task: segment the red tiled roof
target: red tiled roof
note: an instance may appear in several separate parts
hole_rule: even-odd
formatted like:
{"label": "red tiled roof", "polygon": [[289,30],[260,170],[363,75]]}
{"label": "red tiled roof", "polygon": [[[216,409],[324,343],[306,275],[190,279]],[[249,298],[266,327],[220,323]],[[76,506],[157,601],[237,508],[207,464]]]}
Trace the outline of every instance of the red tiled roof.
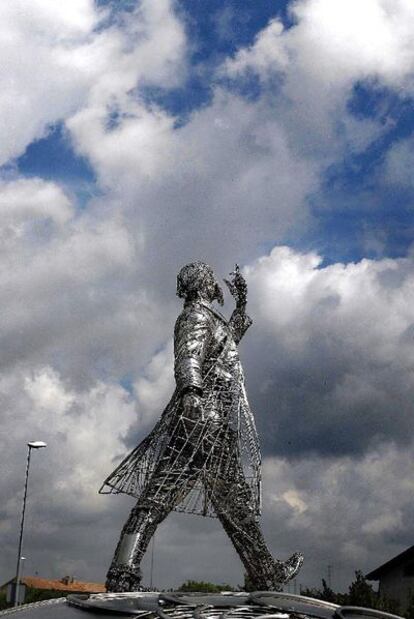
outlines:
{"label": "red tiled roof", "polygon": [[[80,581],[66,582],[66,580],[50,579],[41,578],[36,576],[24,576],[21,580],[26,586],[38,589],[46,590],[69,591],[74,592],[97,593],[105,592],[106,590],[105,585],[100,583],[86,582]],[[12,579],[11,583],[16,579]]]}

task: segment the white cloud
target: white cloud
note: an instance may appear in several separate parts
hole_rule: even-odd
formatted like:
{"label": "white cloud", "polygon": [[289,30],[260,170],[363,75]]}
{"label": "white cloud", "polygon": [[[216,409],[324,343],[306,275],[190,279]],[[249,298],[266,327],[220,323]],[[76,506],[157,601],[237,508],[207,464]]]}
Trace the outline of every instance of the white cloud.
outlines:
{"label": "white cloud", "polygon": [[2,213],[1,227],[5,226],[12,221],[17,224],[22,221],[31,222],[36,221],[51,221],[59,226],[65,224],[75,213],[69,199],[58,185],[52,182],[48,182],[38,178],[25,179],[20,178],[16,180],[0,183],[0,206]]}
{"label": "white cloud", "polygon": [[[118,378],[145,363],[147,355],[165,341],[165,331],[147,325],[151,315],[156,320],[166,309],[158,309],[148,291],[136,286],[136,278],[142,264],[142,240],[139,234],[127,228],[121,217],[116,215],[99,217],[91,211],[77,215],[73,205],[58,185],[38,179],[17,179],[0,183],[0,204],[3,212],[0,227],[1,246],[0,279],[0,291],[2,298],[2,311],[0,319],[0,338],[2,349],[1,369],[7,371],[22,361],[48,365],[51,360],[68,377],[83,384],[102,376]],[[127,357],[134,359],[132,366]]]}
{"label": "white cloud", "polygon": [[[281,121],[288,130],[297,149],[312,156],[324,159],[325,163],[342,157],[345,149],[361,150],[388,128],[374,119],[357,119],[346,109],[356,83],[367,81],[373,87],[383,86],[393,88],[402,96],[410,95],[413,87],[414,57],[414,46],[411,34],[414,23],[414,10],[410,1],[368,0],[362,4],[356,0],[302,0],[291,5],[291,11],[295,21],[294,26],[284,30],[278,20],[272,20],[257,36],[251,47],[241,49],[223,64],[222,73],[238,80],[247,71],[257,74]],[[275,86],[274,76],[279,76],[279,84]]]}
{"label": "white cloud", "polygon": [[146,1],[139,3],[135,11],[127,12],[129,18],[104,28],[104,21],[108,16],[104,9],[98,9],[93,0],[76,0],[67,7],[50,0],[36,0],[30,4],[17,0],[3,8],[0,34],[3,42],[0,80],[3,86],[0,98],[0,115],[2,119],[0,165],[19,155],[33,140],[43,136],[49,125],[72,115],[87,104],[100,106],[115,105],[118,98],[127,98],[127,93],[136,87],[139,81],[154,84],[172,85],[180,79],[184,67],[185,43],[184,31],[168,0],[161,0],[156,3]]}
{"label": "white cloud", "polygon": [[368,0],[362,4],[354,0],[347,1],[341,0],[306,0],[295,6],[294,13],[299,22],[297,29],[292,35],[299,49],[300,59],[309,76],[326,83],[375,77],[390,85],[404,86],[414,67],[414,47],[410,33],[414,20],[414,9],[412,3],[406,0],[398,0],[394,3],[387,0]]}
{"label": "white cloud", "polygon": [[257,35],[254,43],[249,47],[240,49],[233,58],[227,60],[222,68],[222,71],[233,77],[249,69],[259,74],[263,79],[270,75],[288,68],[289,60],[288,50],[284,43],[283,34],[284,33],[283,24],[277,19],[272,19],[262,31]]}
{"label": "white cloud", "polygon": [[157,421],[173,393],[175,387],[174,380],[174,366],[173,343],[171,339],[169,344],[159,352],[155,354],[145,369],[145,375],[139,377],[134,384],[134,392],[137,399],[137,406],[140,417],[140,428],[147,428],[152,425]]}
{"label": "white cloud", "polygon": [[[362,4],[356,0],[302,0],[293,5],[291,10],[296,22],[293,27],[284,31],[280,21],[273,20],[261,31],[250,48],[240,50],[233,59],[227,62],[227,70],[231,76],[249,68],[265,78],[270,73],[283,70],[301,75],[308,81],[315,80],[315,90],[323,85],[334,89],[341,85],[361,79],[376,78],[391,86],[405,86],[414,69],[414,48],[411,33],[414,22],[414,11],[412,3],[406,0],[367,0]],[[296,87],[302,87],[300,81]]]}
{"label": "white cloud", "polygon": [[307,510],[308,507],[306,503],[303,499],[298,492],[292,489],[289,489],[283,493],[282,497],[285,502],[294,510],[300,513],[302,513]]}
{"label": "white cloud", "polygon": [[[123,451],[122,440],[135,419],[135,406],[129,395],[119,386],[98,382],[86,391],[75,391],[64,384],[60,376],[49,366],[22,376],[23,388],[29,399],[26,411],[33,411],[34,425],[32,419],[23,424],[18,437],[22,442],[29,432],[41,435],[48,444],[48,453],[43,457],[52,458],[57,463],[59,453],[65,456],[60,460],[63,470],[54,470],[48,480],[49,489],[55,485],[65,503],[75,493],[85,509],[103,509],[103,503],[95,494],[111,465],[111,461]],[[20,414],[23,416],[28,413],[22,410]]]}
{"label": "white cloud", "polygon": [[106,105],[89,106],[84,108],[67,122],[67,126],[72,133],[75,146],[80,153],[86,155],[100,174],[101,184],[105,187],[111,186],[117,188],[122,186],[122,180],[134,169],[134,173],[149,180],[156,180],[159,176],[161,169],[171,166],[173,119],[163,112],[149,110],[139,103],[128,102],[127,106],[128,114],[124,107],[122,111],[124,115],[118,126],[108,130],[108,116],[110,112]]}
{"label": "white cloud", "polygon": [[43,368],[34,375],[25,378],[25,390],[29,395],[35,408],[44,411],[48,411],[58,415],[63,415],[74,402],[74,395],[65,391],[59,377],[51,368]]}
{"label": "white cloud", "polygon": [[[130,224],[143,230],[147,258],[155,258],[146,266],[152,271],[162,263],[169,264],[173,255],[177,265],[198,255],[208,260],[213,253],[222,264],[232,264],[235,255],[240,260],[255,253],[258,243],[273,241],[292,227],[305,222],[308,216],[305,199],[318,185],[319,166],[292,151],[287,133],[264,103],[249,103],[219,90],[211,106],[194,113],[189,123],[180,128],[173,129],[172,119],[162,112],[144,110],[137,103],[132,113],[111,130],[106,128],[104,115],[86,110],[67,122],[77,149],[91,160],[97,172],[99,181],[107,189],[107,200],[113,209],[122,208]],[[254,207],[255,217],[251,216]]]}
{"label": "white cloud", "polygon": [[350,347],[370,355],[379,362],[408,364],[414,362],[414,350],[403,346],[401,339],[414,320],[410,305],[414,276],[411,258],[396,260],[386,259],[375,261],[364,259],[357,263],[342,264],[338,263],[321,268],[322,258],[314,253],[301,254],[286,247],[275,247],[269,256],[261,258],[246,270],[250,283],[255,311],[264,326],[286,342],[287,346],[306,348],[315,331],[323,332],[325,337],[340,338]]}
{"label": "white cloud", "polygon": [[[127,392],[117,385],[98,382],[84,390],[71,388],[54,369],[48,366],[29,369],[22,366],[12,373],[3,373],[0,380],[0,396],[2,403],[2,427],[8,431],[1,437],[2,465],[2,489],[4,500],[0,518],[2,522],[4,559],[2,575],[3,580],[9,576],[15,550],[14,532],[17,525],[20,506],[26,442],[30,440],[44,440],[48,448],[32,455],[29,502],[30,516],[26,529],[26,548],[32,570],[34,561],[45,561],[50,575],[58,576],[63,573],[65,560],[86,561],[76,549],[84,538],[72,539],[81,522],[81,532],[87,522],[105,520],[105,514],[111,507],[109,502],[97,494],[97,490],[113,465],[114,458],[123,454],[123,439],[136,416],[134,404]],[[67,526],[70,532],[61,532]],[[59,556],[67,554],[63,561]]]}

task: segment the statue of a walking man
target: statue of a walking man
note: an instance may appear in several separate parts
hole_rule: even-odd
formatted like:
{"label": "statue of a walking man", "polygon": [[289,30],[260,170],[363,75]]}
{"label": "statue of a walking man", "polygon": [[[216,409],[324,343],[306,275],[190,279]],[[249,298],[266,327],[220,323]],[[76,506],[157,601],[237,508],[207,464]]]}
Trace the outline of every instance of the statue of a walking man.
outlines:
{"label": "statue of a walking man", "polygon": [[169,403],[152,431],[127,457],[105,481],[100,491],[123,492],[138,498],[124,527],[107,578],[107,590],[112,591],[132,591],[140,589],[141,577],[140,562],[157,527],[172,510],[218,517],[242,561],[252,586],[257,590],[277,589],[296,575],[304,559],[298,552],[285,562],[275,560],[269,552],[258,522],[260,507],[260,452],[255,423],[246,396],[242,368],[238,356],[237,345],[252,322],[246,314],[247,286],[237,266],[231,281],[225,281],[236,301],[236,307],[228,322],[212,305],[213,301],[223,302],[222,291],[211,268],[202,262],[194,262],[183,267],[177,277],[177,295],[184,299],[184,307],[176,323],[174,337],[175,371],[176,389]]}

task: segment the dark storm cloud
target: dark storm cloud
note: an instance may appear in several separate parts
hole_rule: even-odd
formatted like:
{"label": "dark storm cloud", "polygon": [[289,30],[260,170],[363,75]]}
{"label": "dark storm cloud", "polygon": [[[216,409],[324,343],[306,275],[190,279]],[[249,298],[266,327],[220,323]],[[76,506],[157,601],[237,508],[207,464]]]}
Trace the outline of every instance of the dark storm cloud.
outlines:
{"label": "dark storm cloud", "polygon": [[414,277],[414,266],[411,259],[375,261],[365,261],[347,266],[337,265],[319,268],[315,256],[297,254],[281,247],[249,269],[251,286],[251,309],[256,321],[244,344],[249,390],[263,436],[265,453],[301,457],[310,453],[329,455],[362,454],[374,447],[390,441],[405,448],[413,440],[412,405],[414,390],[412,375],[414,352],[411,334],[414,321],[414,310],[410,309],[411,290]]}

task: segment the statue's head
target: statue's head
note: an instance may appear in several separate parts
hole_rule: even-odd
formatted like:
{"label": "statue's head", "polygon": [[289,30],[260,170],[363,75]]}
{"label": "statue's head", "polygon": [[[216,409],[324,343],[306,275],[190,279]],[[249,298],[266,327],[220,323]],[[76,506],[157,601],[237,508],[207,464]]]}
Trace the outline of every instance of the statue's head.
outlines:
{"label": "statue's head", "polygon": [[200,261],[196,261],[182,267],[177,277],[177,295],[187,301],[199,299],[203,299],[209,302],[216,300],[219,304],[223,305],[223,292],[216,279],[212,268],[208,265]]}

